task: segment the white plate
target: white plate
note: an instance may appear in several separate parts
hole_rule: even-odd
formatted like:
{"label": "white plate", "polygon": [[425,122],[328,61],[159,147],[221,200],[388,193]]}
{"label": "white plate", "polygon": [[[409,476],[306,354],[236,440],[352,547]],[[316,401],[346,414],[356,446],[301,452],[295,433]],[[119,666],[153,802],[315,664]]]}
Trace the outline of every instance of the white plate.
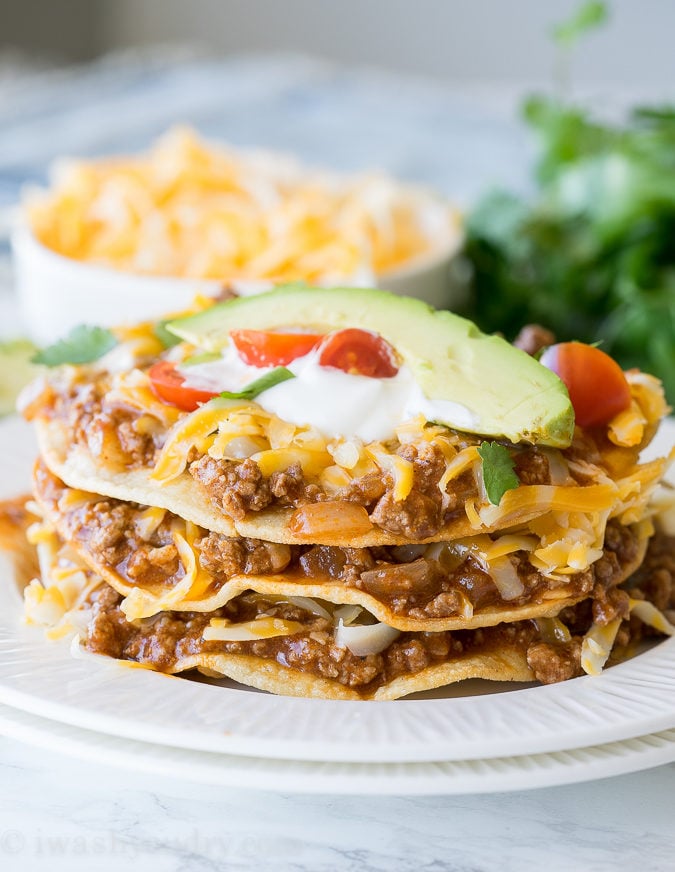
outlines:
{"label": "white plate", "polygon": [[[557,685],[504,690],[504,686],[474,682],[455,686],[442,698],[373,702],[329,701],[277,697],[234,686],[216,686],[132,668],[104,659],[73,660],[66,644],[44,641],[41,631],[21,625],[21,602],[11,583],[0,585],[0,703],[83,728],[137,740],[196,750],[295,760],[389,762],[468,760],[552,752],[607,743],[675,728],[675,638],[662,643],[649,651],[596,677],[583,677]],[[0,426],[0,480],[3,493],[27,487],[27,468],[19,469],[19,458],[31,455],[24,424],[13,420]],[[670,420],[661,432],[654,450],[667,450],[673,442],[675,423]]]}
{"label": "white plate", "polygon": [[96,764],[232,788],[247,788],[285,793],[373,795],[439,795],[504,792],[577,783],[639,771],[675,761],[675,730],[602,745],[554,753],[462,761],[399,763],[325,763],[296,760],[277,760],[203,752],[135,741],[81,729],[35,716],[10,707],[0,706],[0,733],[20,741]]}

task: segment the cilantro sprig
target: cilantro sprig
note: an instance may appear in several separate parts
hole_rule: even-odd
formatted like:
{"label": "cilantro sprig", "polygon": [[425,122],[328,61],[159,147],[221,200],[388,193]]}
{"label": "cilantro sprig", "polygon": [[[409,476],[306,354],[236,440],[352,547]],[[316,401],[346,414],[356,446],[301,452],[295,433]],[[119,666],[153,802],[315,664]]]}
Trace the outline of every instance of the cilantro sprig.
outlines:
{"label": "cilantro sprig", "polygon": [[41,364],[52,367],[64,364],[83,364],[92,362],[99,359],[117,345],[118,341],[111,331],[104,328],[85,325],[78,325],[72,329],[66,337],[36,353],[31,359],[32,363]]}
{"label": "cilantro sprig", "polygon": [[508,490],[517,488],[520,482],[515,470],[515,463],[506,447],[496,442],[482,442],[478,449],[482,462],[483,479],[487,495],[491,504],[499,506],[504,493]]}
{"label": "cilantro sprig", "polygon": [[274,369],[252,382],[240,391],[224,391],[220,393],[220,397],[228,399],[254,399],[260,394],[274,386],[295,377],[294,373],[285,367],[281,366]]}
{"label": "cilantro sprig", "polygon": [[[473,296],[467,312],[485,332],[501,331],[507,337],[515,336],[525,323],[539,323],[554,331],[559,342],[575,339],[588,343],[603,338],[603,348],[625,369],[636,367],[662,379],[670,405],[675,404],[675,189],[672,158],[675,153],[675,108],[668,105],[636,105],[618,121],[561,95],[532,96],[523,107],[526,121],[537,140],[539,156],[531,190],[525,196],[501,190],[484,196],[468,217],[466,253],[473,270]],[[603,23],[607,16],[604,5],[592,0],[556,29],[555,40],[563,64],[585,35]]]}

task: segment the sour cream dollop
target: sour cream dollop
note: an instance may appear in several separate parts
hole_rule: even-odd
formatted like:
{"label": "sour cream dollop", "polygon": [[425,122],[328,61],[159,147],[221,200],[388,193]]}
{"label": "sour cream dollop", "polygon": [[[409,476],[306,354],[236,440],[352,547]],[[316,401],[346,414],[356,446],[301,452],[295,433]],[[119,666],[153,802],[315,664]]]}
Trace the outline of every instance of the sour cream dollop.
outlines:
{"label": "sour cream dollop", "polygon": [[[390,378],[377,378],[346,373],[339,369],[319,365],[317,352],[313,351],[287,365],[296,377],[271,387],[257,396],[255,402],[283,420],[293,424],[312,426],[329,438],[358,438],[365,442],[382,441],[392,438],[396,427],[421,414],[429,421],[439,421],[463,430],[477,425],[476,415],[465,406],[449,401],[429,400],[420,389],[410,368],[403,364],[396,375]],[[229,346],[218,360],[179,368],[187,386],[210,391],[239,391],[274,368],[253,367],[244,363],[233,346]]]}

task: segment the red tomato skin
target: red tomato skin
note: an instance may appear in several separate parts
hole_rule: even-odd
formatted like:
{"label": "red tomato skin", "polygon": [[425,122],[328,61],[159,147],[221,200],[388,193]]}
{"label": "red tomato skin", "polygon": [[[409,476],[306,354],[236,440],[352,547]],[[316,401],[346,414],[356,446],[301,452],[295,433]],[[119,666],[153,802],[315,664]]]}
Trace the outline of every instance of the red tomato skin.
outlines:
{"label": "red tomato skin", "polygon": [[184,376],[177,371],[176,364],[169,361],[158,361],[147,371],[153,393],[163,402],[189,412],[196,410],[201,405],[219,394],[216,393],[184,386]]}
{"label": "red tomato skin", "polygon": [[629,407],[631,400],[630,388],[623,372],[618,364],[608,355],[599,348],[579,342],[568,342],[550,346],[539,359],[542,364],[556,373],[567,387],[574,410],[576,423],[582,427],[592,427],[607,424],[615,415]]}
{"label": "red tomato skin", "polygon": [[319,364],[324,366],[337,368],[347,373],[377,378],[392,378],[399,372],[394,350],[383,338],[374,333],[356,328],[348,328],[328,335],[319,348]]}
{"label": "red tomato skin", "polygon": [[241,329],[230,331],[230,336],[242,360],[248,365],[258,367],[281,366],[286,365],[299,357],[306,355],[322,340],[323,336],[319,334],[299,333],[279,333],[271,331],[261,331]]}

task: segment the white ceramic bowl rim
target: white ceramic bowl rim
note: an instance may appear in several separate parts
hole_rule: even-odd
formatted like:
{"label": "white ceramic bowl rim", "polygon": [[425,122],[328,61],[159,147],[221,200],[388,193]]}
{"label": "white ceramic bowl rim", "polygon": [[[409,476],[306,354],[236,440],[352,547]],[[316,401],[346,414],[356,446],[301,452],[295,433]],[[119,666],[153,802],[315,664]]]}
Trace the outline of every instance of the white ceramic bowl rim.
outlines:
{"label": "white ceramic bowl rim", "polygon": [[[146,284],[149,292],[158,292],[170,284],[176,287],[190,285],[202,288],[206,287],[219,289],[228,282],[227,276],[219,279],[150,274],[119,269],[69,257],[58,252],[42,243],[35,235],[27,222],[18,218],[11,235],[13,248],[26,247],[35,254],[50,263],[55,269],[68,270],[75,268],[89,274],[92,282],[113,277],[141,280]],[[458,253],[464,243],[464,233],[458,228],[454,236],[442,243],[411,258],[401,265],[378,274],[378,279],[386,280],[389,278],[399,280],[414,276],[418,272],[448,261]],[[265,280],[247,279],[241,283],[260,281]]]}

